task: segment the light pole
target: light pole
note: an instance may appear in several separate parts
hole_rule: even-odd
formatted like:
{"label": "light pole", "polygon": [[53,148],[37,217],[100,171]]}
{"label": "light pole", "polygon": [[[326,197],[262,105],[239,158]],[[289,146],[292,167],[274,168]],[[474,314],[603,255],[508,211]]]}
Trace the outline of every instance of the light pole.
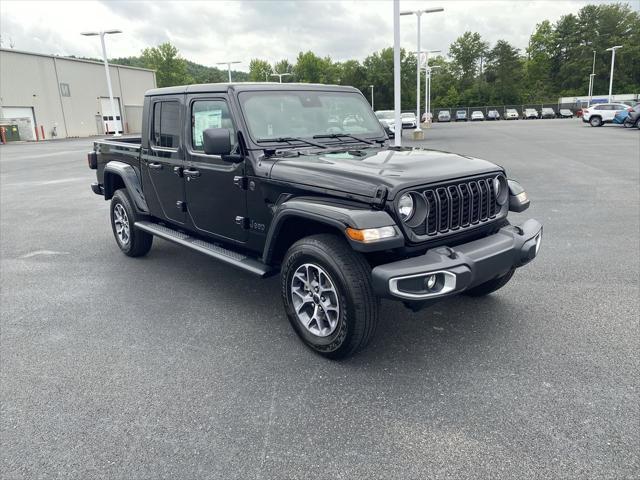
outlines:
{"label": "light pole", "polygon": [[431,110],[431,100],[430,96],[431,92],[431,81],[432,71],[441,67],[437,65],[430,67],[427,65],[425,69],[425,73],[426,91],[427,89],[426,98],[427,112],[426,116],[427,118],[426,120],[428,124],[432,123],[432,118],[429,117]]}
{"label": "light pole", "polygon": [[234,64],[238,64],[242,62],[240,61],[228,61],[226,62],[218,62],[217,65],[227,65],[228,69],[228,80],[230,84],[232,82],[231,73],[231,65]]}
{"label": "light pole", "polygon": [[369,85],[369,86],[371,90],[371,106],[372,110],[375,110],[374,105],[374,85]]}
{"label": "light pole", "polygon": [[613,46],[605,50],[613,52],[612,53],[611,67],[610,76],[609,94],[609,98],[608,100],[610,104],[612,101],[612,92],[613,78],[615,59],[616,50],[620,48],[622,48],[622,44],[617,46]]}
{"label": "light pole", "polygon": [[591,105],[592,99],[593,86],[595,78],[595,66],[596,54],[596,50],[593,50],[593,58],[592,73],[590,74],[589,81],[589,89],[588,93],[589,99],[589,106]]}
{"label": "light pole", "polygon": [[290,73],[280,73],[282,74],[276,73],[272,73],[271,76],[277,76],[279,79],[279,83],[282,83],[282,77],[285,76],[289,76],[292,74]]}
{"label": "light pole", "polygon": [[402,134],[401,111],[401,81],[400,42],[400,17],[399,0],[393,0],[394,38],[394,115],[394,122],[397,132],[394,136],[394,146],[401,147]]}
{"label": "light pole", "polygon": [[591,105],[592,101],[592,96],[595,73],[591,73],[589,77],[589,106]]}
{"label": "light pole", "polygon": [[[108,34],[115,34],[122,33],[122,30],[114,29],[110,30],[95,32],[82,32],[81,35],[86,36],[100,36],[103,59],[104,63],[111,110],[114,120],[114,136],[121,136],[118,130],[116,119],[117,115],[116,111],[111,82],[108,62],[105,43],[104,36]],[[120,121],[122,126],[122,117],[120,114]]]}
{"label": "light pole", "polygon": [[[428,114],[430,111],[430,96],[429,94],[430,86],[427,81],[427,72],[429,68],[429,54],[434,53],[440,53],[442,50],[426,50],[425,53],[425,100],[425,111],[427,118],[426,123],[429,122],[428,118]],[[413,52],[411,53],[417,54],[417,52]],[[433,68],[439,68],[438,66]],[[428,98],[428,103],[427,101]]]}
{"label": "light pole", "polygon": [[440,7],[433,8],[414,11],[405,11],[400,13],[401,16],[406,15],[416,15],[417,19],[417,59],[416,78],[417,82],[416,91],[416,132],[420,132],[420,122],[421,116],[420,109],[420,74],[421,38],[421,16],[425,13],[435,13],[444,11],[444,9]]}

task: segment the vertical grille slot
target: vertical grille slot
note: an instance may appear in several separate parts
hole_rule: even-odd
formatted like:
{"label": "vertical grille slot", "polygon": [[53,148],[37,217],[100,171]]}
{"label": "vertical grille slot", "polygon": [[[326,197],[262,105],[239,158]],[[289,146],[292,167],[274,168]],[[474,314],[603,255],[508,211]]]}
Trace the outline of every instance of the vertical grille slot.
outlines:
{"label": "vertical grille slot", "polygon": [[460,224],[461,210],[462,205],[458,188],[456,185],[448,186],[448,192],[451,203],[450,212],[450,229],[455,229],[459,228]]}
{"label": "vertical grille slot", "polygon": [[441,232],[446,232],[449,228],[449,201],[446,190],[445,188],[438,188],[436,191],[436,196],[439,201],[439,225],[438,230]]}
{"label": "vertical grille slot", "polygon": [[486,177],[475,180],[469,180],[435,187],[422,191],[428,207],[428,214],[424,222],[411,230],[417,235],[434,237],[445,234],[453,230],[466,229],[496,217],[501,212],[502,208],[497,202],[493,181],[493,177]]}
{"label": "vertical grille slot", "polygon": [[426,219],[427,229],[426,227],[427,234],[431,235],[437,233],[437,219],[438,215],[437,208],[437,204],[434,193],[431,189],[425,192],[425,197],[427,201],[428,207],[428,215]]}

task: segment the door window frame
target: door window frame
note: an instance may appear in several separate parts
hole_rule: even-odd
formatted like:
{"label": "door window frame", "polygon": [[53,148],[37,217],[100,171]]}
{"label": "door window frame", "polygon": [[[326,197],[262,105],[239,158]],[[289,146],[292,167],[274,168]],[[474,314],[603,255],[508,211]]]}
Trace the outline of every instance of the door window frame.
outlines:
{"label": "door window frame", "polygon": [[192,97],[189,101],[187,107],[188,108],[187,112],[189,116],[189,125],[188,129],[189,135],[188,134],[189,140],[185,143],[187,147],[188,155],[194,157],[200,157],[204,159],[216,159],[223,160],[221,155],[206,154],[203,150],[196,150],[193,144],[193,106],[196,102],[207,101],[220,101],[225,103],[233,126],[234,132],[232,132],[236,137],[236,149],[238,145],[237,131],[238,132],[236,121],[233,116],[229,100],[224,96],[203,96],[201,97]]}
{"label": "door window frame", "polygon": [[[166,99],[157,99],[152,102],[150,110],[150,115],[149,144],[151,150],[154,151],[175,153],[179,151],[180,147],[183,143],[182,138],[182,128],[180,128],[182,121],[182,103],[176,98],[170,98]],[[164,147],[156,145],[155,140],[155,109],[157,105],[164,103],[169,103],[172,102],[178,104],[178,146],[174,148],[172,147]],[[162,110],[159,115],[162,116]]]}

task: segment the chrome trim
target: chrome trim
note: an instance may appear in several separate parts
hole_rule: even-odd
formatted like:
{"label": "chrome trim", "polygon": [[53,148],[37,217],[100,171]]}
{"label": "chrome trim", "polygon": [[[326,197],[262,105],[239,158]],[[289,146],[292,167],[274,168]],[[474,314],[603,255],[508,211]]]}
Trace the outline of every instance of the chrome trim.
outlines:
{"label": "chrome trim", "polygon": [[[396,277],[389,279],[389,291],[394,295],[398,297],[413,300],[426,299],[445,295],[455,290],[457,282],[457,278],[455,274],[449,271],[443,270],[439,270],[411,275]],[[420,294],[416,294],[404,292],[398,289],[398,281],[420,277],[424,277],[443,273],[445,280],[443,288],[437,292]]]}

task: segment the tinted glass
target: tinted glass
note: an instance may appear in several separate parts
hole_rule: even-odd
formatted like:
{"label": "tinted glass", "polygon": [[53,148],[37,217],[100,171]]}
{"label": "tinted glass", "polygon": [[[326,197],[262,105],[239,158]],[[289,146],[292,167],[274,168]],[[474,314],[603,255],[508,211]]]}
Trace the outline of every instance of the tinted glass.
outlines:
{"label": "tinted glass", "polygon": [[179,112],[179,102],[171,101],[169,102],[158,102],[154,104],[153,139],[154,144],[159,147],[176,148],[179,146],[180,133]]}
{"label": "tinted glass", "polygon": [[232,145],[235,145],[236,138],[235,131],[226,101],[220,100],[203,100],[201,101],[195,101],[192,106],[192,144],[194,150],[203,151],[203,131],[209,128],[228,128],[231,132],[231,137]]}
{"label": "tinted glass", "polygon": [[363,96],[356,93],[321,91],[261,91],[259,92],[241,92],[240,99],[244,113],[251,134],[254,139],[267,139],[281,137],[310,137],[335,133],[342,133],[377,137],[385,135],[381,125]]}

